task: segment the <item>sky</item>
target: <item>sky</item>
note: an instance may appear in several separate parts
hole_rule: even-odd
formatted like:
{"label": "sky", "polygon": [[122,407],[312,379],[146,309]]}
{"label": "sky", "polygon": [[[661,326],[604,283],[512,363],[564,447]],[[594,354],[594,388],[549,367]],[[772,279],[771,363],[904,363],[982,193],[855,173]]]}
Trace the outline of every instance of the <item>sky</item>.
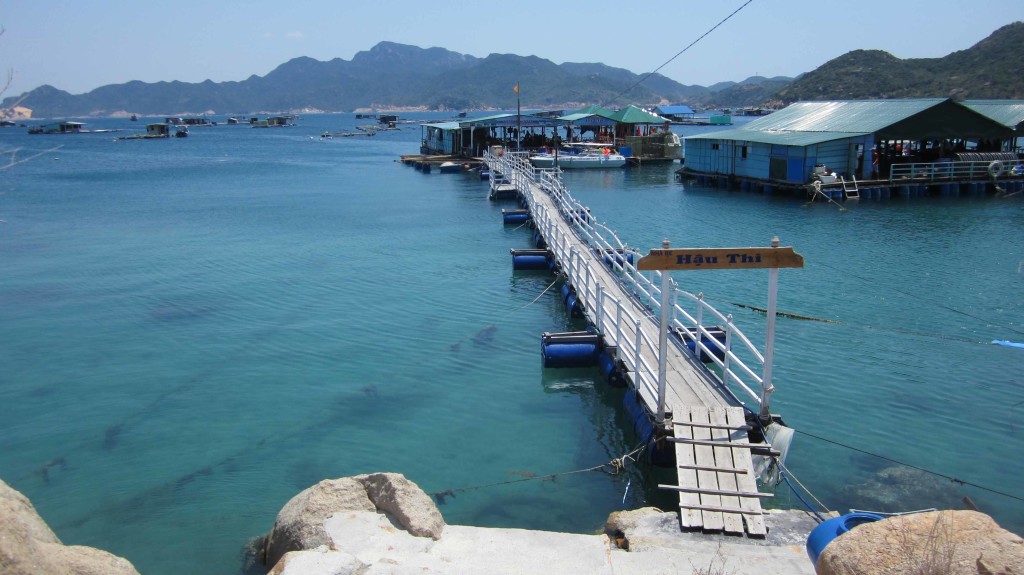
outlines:
{"label": "sky", "polygon": [[705,86],[724,81],[740,81],[751,76],[796,76],[854,49],[880,49],[900,58],[934,58],[971,47],[1005,24],[1024,20],[1024,0],[726,0],[624,1],[589,0],[437,1],[249,0],[0,0],[0,87],[12,71],[14,77],[3,96],[14,96],[46,84],[77,95],[104,85],[133,81],[239,81],[254,75],[263,76],[294,57],[306,56],[323,61],[339,58],[346,60],[384,40],[426,48],[437,47],[482,58],[492,53],[532,55],[556,62],[597,62],[643,74],[661,67],[660,73],[683,84]]}

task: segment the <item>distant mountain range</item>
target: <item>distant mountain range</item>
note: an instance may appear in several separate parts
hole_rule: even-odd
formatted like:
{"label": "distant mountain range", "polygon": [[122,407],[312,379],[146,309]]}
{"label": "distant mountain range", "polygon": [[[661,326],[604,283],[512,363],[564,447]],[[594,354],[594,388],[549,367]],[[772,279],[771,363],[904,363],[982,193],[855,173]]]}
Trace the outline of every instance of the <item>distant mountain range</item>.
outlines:
{"label": "distant mountain range", "polygon": [[33,117],[105,116],[132,113],[147,115],[221,114],[267,112],[340,112],[413,109],[434,110],[510,109],[517,105],[513,87],[518,82],[524,108],[568,109],[594,103],[606,105],[683,103],[696,107],[780,106],[798,100],[928,97],[1024,99],[1024,22],[1007,25],[973,47],[941,58],[901,60],[883,51],[858,50],[843,55],[796,79],[752,77],[740,82],[723,82],[711,86],[683,85],[659,74],[643,75],[597,63],[566,63],[559,65],[538,57],[494,53],[483,59],[438,48],[427,49],[384,41],[348,61],[338,58],[325,62],[306,57],[294,58],[262,77],[254,75],[243,81],[189,83],[175,82],[146,83],[138,81],[104,86],[77,96],[47,85],[3,101],[0,110],[17,105],[31,109]]}

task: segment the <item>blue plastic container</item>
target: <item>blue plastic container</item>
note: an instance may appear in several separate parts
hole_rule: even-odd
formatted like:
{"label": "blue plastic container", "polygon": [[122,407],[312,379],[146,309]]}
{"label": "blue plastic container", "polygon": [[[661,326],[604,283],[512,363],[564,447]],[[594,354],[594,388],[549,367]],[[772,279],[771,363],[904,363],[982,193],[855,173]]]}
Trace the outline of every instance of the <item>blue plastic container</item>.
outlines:
{"label": "blue plastic container", "polygon": [[549,271],[549,266],[548,258],[544,255],[527,254],[517,254],[513,256],[513,270],[540,270]]}
{"label": "blue plastic container", "polygon": [[859,525],[884,519],[882,515],[862,512],[855,512],[827,520],[816,527],[809,534],[806,545],[808,556],[815,565],[821,553],[831,541],[850,530]]}
{"label": "blue plastic container", "polygon": [[589,367],[597,364],[599,355],[599,348],[597,343],[564,343],[563,342],[542,344],[543,367],[548,368]]}

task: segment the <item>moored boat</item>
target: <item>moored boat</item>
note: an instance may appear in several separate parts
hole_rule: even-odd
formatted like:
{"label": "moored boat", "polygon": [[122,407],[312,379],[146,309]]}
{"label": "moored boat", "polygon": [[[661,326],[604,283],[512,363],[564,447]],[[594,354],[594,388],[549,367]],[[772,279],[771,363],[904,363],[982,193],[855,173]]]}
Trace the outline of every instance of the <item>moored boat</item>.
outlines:
{"label": "moored boat", "polygon": [[564,150],[560,150],[557,154],[548,152],[531,155],[529,161],[535,168],[553,168],[556,164],[563,169],[584,169],[607,168],[619,168],[625,166],[626,158],[607,145],[592,143],[575,143]]}

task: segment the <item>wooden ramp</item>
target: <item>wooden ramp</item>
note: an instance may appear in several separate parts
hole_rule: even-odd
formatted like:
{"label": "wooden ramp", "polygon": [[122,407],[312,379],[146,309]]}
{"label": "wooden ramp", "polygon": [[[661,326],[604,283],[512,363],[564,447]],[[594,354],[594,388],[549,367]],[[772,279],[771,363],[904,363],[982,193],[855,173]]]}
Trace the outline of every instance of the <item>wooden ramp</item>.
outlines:
{"label": "wooden ramp", "polygon": [[[767,534],[759,498],[772,496],[758,492],[747,433],[748,429],[741,407],[711,407],[687,406],[674,412],[674,437],[669,439],[675,444],[678,480],[677,485],[658,485],[664,489],[679,491],[681,525],[684,529],[749,535],[762,538]],[[758,444],[762,449],[768,445]]]}

